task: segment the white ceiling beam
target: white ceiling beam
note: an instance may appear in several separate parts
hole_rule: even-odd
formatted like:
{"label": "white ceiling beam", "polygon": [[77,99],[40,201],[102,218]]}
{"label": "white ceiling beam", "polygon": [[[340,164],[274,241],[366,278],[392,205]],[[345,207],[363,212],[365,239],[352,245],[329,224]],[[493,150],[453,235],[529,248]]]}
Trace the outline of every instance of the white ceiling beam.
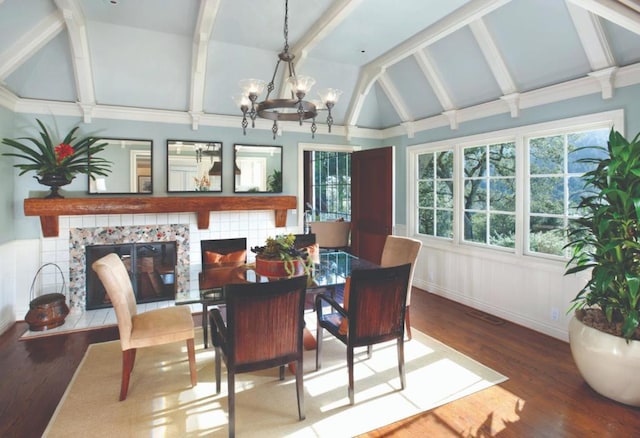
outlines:
{"label": "white ceiling beam", "polygon": [[400,94],[387,73],[385,72],[379,77],[378,82],[398,115],[402,122],[412,121],[413,118]]}
{"label": "white ceiling beam", "polygon": [[481,17],[470,23],[470,28],[493,75],[502,91],[503,95],[509,95],[517,92],[517,88],[507,67],[506,63],[486,25]]}
{"label": "white ceiling beam", "polygon": [[437,98],[444,110],[450,110],[454,109],[454,105],[449,95],[438,71],[429,53],[429,50],[426,46],[424,49],[416,51],[413,55],[421,70],[434,92]]}
{"label": "white ceiling beam", "polygon": [[0,54],[0,80],[4,80],[21,65],[56,36],[64,29],[64,22],[60,13],[56,11],[42,20],[34,27],[28,31],[21,37],[9,48]]}
{"label": "white ceiling beam", "polygon": [[581,44],[590,63],[591,69],[595,71],[611,67],[615,65],[615,60],[602,25],[598,16],[568,1],[567,7],[581,42]]}
{"label": "white ceiling beam", "polygon": [[[300,39],[299,41],[290,48],[290,52],[295,56],[295,67],[298,72],[302,66],[304,66],[308,53],[328,35],[341,23],[361,4],[363,0],[335,0],[327,10],[311,27]],[[289,89],[287,81],[287,75],[282,75],[281,82],[279,89],[280,93],[280,98],[286,98],[289,94]]]}
{"label": "white ceiling beam", "polygon": [[204,111],[204,94],[209,43],[220,4],[220,0],[201,0],[196,26],[194,33],[192,49],[191,83],[190,98],[190,108],[189,112],[192,118],[192,129],[197,131],[200,118]]}
{"label": "white ceiling beam", "polygon": [[567,0],[574,4],[583,8],[607,20],[636,34],[640,34],[640,15],[632,9],[617,1],[613,0]]}
{"label": "white ceiling beam", "polygon": [[78,103],[83,110],[85,123],[91,123],[92,110],[96,103],[95,98],[93,78],[87,32],[86,21],[78,0],[55,0],[57,7],[61,11],[66,25],[69,38],[75,75],[76,89],[78,99]]}
{"label": "white ceiling beam", "polygon": [[366,97],[366,92],[371,86],[372,77],[376,76],[371,71],[379,71],[413,54],[417,51],[449,35],[485,15],[512,1],[510,0],[475,0],[466,4],[422,31],[367,64],[362,70],[355,88],[345,120],[345,125],[355,125],[362,107],[362,102]]}

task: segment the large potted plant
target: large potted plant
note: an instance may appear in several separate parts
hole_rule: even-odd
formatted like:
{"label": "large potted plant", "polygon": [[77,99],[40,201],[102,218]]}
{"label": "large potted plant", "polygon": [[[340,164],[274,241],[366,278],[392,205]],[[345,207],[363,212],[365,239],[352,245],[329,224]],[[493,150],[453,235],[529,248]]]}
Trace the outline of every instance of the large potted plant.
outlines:
{"label": "large potted plant", "polygon": [[69,184],[78,173],[86,174],[95,179],[95,175],[106,176],[110,171],[111,162],[96,155],[106,147],[107,143],[98,143],[99,137],[88,136],[80,138],[76,138],[77,126],[70,130],[61,141],[56,140],[48,129],[40,120],[36,119],[40,129],[40,138],[24,137],[13,139],[4,138],[1,142],[18,151],[1,155],[16,157],[26,162],[13,165],[21,170],[19,175],[32,171],[36,173],[35,177],[38,182],[51,188],[48,198],[60,198],[59,187]]}
{"label": "large potted plant", "polygon": [[308,274],[313,266],[313,262],[306,247],[299,249],[295,247],[295,234],[284,234],[273,237],[268,237],[264,246],[251,247],[251,251],[256,254],[256,272],[263,276],[275,278],[284,278]]}
{"label": "large potted plant", "polygon": [[582,197],[578,207],[581,217],[575,220],[575,226],[570,229],[568,246],[573,251],[567,266],[566,275],[590,270],[590,279],[578,293],[571,308],[575,313],[570,323],[569,334],[571,349],[577,367],[588,384],[599,393],[614,400],[635,406],[640,406],[640,174],[640,133],[631,141],[626,140],[619,132],[611,129],[606,154],[600,158],[586,158],[579,161],[591,165],[592,170],[584,174],[586,194]]}

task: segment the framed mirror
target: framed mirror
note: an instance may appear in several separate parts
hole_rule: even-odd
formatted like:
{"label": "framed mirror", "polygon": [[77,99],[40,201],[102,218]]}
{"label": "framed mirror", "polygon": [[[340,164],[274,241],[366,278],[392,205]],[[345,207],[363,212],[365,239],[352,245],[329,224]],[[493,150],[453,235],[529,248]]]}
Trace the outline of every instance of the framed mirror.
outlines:
{"label": "framed mirror", "polygon": [[99,156],[112,162],[111,171],[106,177],[99,176],[95,179],[89,178],[88,194],[149,194],[153,193],[152,158],[153,141],[144,139],[104,138],[100,138],[99,143],[108,143]]}
{"label": "framed mirror", "polygon": [[280,193],[283,191],[282,180],[282,146],[268,146],[248,145],[234,144],[234,192],[239,193],[247,192],[264,193]]}
{"label": "framed mirror", "polygon": [[221,192],[223,171],[222,160],[222,142],[172,140],[167,140],[167,192]]}

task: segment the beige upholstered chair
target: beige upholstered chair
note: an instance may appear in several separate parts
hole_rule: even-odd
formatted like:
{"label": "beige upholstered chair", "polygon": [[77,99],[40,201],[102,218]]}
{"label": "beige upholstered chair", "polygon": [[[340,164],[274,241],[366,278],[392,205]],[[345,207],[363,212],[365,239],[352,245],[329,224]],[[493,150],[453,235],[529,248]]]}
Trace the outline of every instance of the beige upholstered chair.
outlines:
{"label": "beige upholstered chair", "polygon": [[351,223],[346,221],[318,221],[316,222],[310,222],[309,225],[312,233],[316,234],[316,241],[321,249],[346,249],[349,245],[349,240],[351,225]]}
{"label": "beige upholstered chair", "polygon": [[136,303],[130,278],[122,261],[118,255],[111,253],[94,262],[92,267],[102,282],[115,310],[119,329],[121,348],[123,352],[120,401],[126,399],[131,372],[134,365],[137,348],[142,348],[186,340],[192,385],[197,385],[194,342],[194,326],[190,308],[186,306],[168,307],[137,314]]}
{"label": "beige upholstered chair", "polygon": [[409,340],[411,339],[410,316],[410,306],[412,282],[414,274],[416,261],[421,247],[421,241],[406,237],[388,235],[386,239],[381,258],[381,266],[385,267],[394,266],[411,263],[411,269],[409,279],[405,315],[407,336]]}

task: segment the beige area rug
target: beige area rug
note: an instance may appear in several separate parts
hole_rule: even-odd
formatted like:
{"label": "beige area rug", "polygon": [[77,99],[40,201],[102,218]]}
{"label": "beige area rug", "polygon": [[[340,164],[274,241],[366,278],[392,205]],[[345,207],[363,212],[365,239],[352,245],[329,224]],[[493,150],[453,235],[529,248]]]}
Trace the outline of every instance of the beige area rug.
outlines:
{"label": "beige area rug", "polygon": [[[283,437],[351,437],[430,409],[502,382],[508,378],[414,329],[413,340],[405,343],[405,356],[407,387],[400,392],[395,342],[375,345],[372,358],[366,361],[366,350],[356,354],[355,379],[355,406],[349,406],[347,392],[346,350],[344,346],[325,332],[322,369],[315,372],[315,351],[306,351],[304,359],[305,421],[298,421],[294,376],[288,370],[284,381],[278,381],[278,369],[236,375],[236,432],[238,436]],[[99,437],[224,437],[228,435],[227,418],[226,375],[223,368],[222,394],[215,395],[214,351],[202,349],[202,334],[198,328],[196,335],[197,349],[198,385],[191,389],[185,346],[180,343],[138,351],[127,399],[119,403],[121,353],[118,341],[91,345],[58,406],[44,434],[48,437],[90,436]]]}

